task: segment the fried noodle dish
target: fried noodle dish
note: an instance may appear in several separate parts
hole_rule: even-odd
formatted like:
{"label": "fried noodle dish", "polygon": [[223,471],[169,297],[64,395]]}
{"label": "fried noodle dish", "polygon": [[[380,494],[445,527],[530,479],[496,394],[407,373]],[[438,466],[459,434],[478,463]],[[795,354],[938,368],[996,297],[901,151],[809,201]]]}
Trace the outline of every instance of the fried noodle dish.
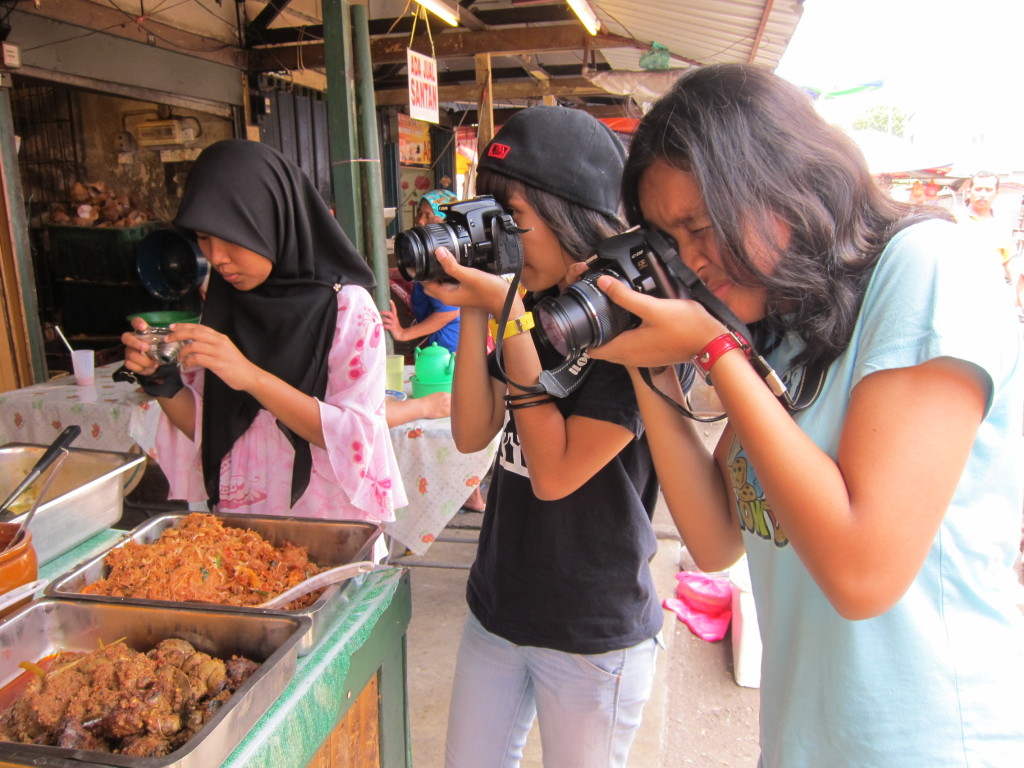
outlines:
{"label": "fried noodle dish", "polygon": [[[194,601],[255,607],[321,571],[320,567],[309,561],[306,548],[287,542],[276,548],[253,530],[227,527],[214,514],[194,513],[184,518],[178,527],[165,530],[157,540],[148,544],[129,541],[109,553],[104,560],[109,575],[83,588],[83,594],[171,601]],[[322,589],[299,598],[286,606],[287,610],[297,610],[313,604],[322,593]]]}
{"label": "fried noodle dish", "polygon": [[54,656],[47,672],[35,663],[23,662],[21,666],[35,673],[18,699],[0,715],[0,740],[146,757],[163,757],[181,746],[203,726],[259,666],[254,662],[236,655],[226,661],[198,651],[187,641],[170,637],[145,654],[135,651],[120,641],[88,653],[64,651]]}

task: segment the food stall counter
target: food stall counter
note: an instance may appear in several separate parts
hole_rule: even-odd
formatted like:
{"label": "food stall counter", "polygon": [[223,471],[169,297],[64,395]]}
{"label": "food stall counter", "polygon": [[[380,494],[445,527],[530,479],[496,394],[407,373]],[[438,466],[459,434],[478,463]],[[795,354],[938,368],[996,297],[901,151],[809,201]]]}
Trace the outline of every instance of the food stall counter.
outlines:
{"label": "food stall counter", "polygon": [[[349,605],[313,651],[299,660],[294,678],[275,703],[223,764],[224,768],[338,768],[351,765],[378,765],[382,768],[411,768],[411,750],[406,683],[406,634],[411,616],[411,590],[408,569],[396,568],[370,573],[346,591]],[[41,568],[41,578],[55,579],[79,563],[104,551],[126,532],[109,528]]]}
{"label": "food stall counter", "polygon": [[[119,362],[97,368],[95,387],[78,387],[71,376],[0,394],[0,444],[16,442],[48,445],[67,424],[80,424],[83,431],[75,447],[127,452],[143,452],[152,457],[160,406],[136,385],[111,380],[111,374],[120,366]],[[390,434],[410,504],[396,511],[396,521],[386,524],[386,533],[419,556],[424,554],[488,471],[499,441],[498,435],[484,451],[461,455],[452,438],[449,418],[419,420],[391,428]],[[139,466],[126,481],[126,494],[140,481],[144,465]],[[412,366],[405,366],[403,383],[407,392],[411,392]]]}

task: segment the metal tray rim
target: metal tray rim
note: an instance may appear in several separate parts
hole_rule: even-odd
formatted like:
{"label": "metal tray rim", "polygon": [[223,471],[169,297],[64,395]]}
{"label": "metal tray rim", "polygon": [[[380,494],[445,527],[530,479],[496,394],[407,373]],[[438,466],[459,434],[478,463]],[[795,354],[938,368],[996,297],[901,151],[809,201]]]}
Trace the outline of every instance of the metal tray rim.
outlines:
{"label": "metal tray rim", "polygon": [[[233,704],[223,707],[195,734],[182,746],[165,756],[149,758],[14,742],[0,741],[0,759],[11,760],[24,765],[110,765],[128,768],[162,768],[176,764],[192,755],[247,696],[254,687],[281,664],[286,664],[290,668],[284,671],[287,681],[275,697],[259,704],[258,711],[252,717],[252,727],[265,715],[295,674],[297,646],[312,626],[312,618],[295,613],[276,612],[272,618],[292,623],[294,627],[288,637],[259,666],[258,673],[249,678],[232,696]],[[73,601],[44,597],[25,606],[7,618],[12,619],[28,611],[45,609],[46,604],[77,603]],[[191,605],[171,603],[158,606],[160,610],[182,613],[195,612]],[[231,748],[232,752],[246,735],[241,734]],[[267,612],[243,611],[252,616]],[[291,663],[286,659],[291,654]]]}
{"label": "metal tray rim", "polygon": [[[345,587],[360,580],[358,576],[348,582],[329,586],[316,602],[302,609],[296,610],[259,608],[254,606],[241,606],[195,601],[176,601],[84,594],[64,589],[64,584],[78,574],[102,562],[111,551],[122,546],[139,533],[167,519],[182,519],[192,513],[169,512],[152,517],[128,531],[110,546],[51,581],[44,590],[45,597],[117,604],[124,603],[156,607],[180,605],[196,609],[213,609],[231,611],[247,611],[294,616],[314,614],[329,603]],[[227,515],[212,513],[219,518],[240,521],[251,520],[286,521],[304,524],[309,523],[329,525],[343,523],[364,525],[375,529],[360,551],[371,548],[376,538],[382,535],[383,528],[380,524],[358,520],[325,520],[267,515]]]}
{"label": "metal tray rim", "polygon": [[[37,513],[43,513],[48,507],[63,502],[71,496],[80,494],[96,486],[130,470],[147,460],[146,454],[140,453],[132,453],[94,449],[70,448],[71,453],[88,454],[97,454],[116,457],[121,461],[119,465],[85,483],[55,497],[48,499],[38,507]],[[13,442],[0,445],[0,453],[8,449],[31,448],[37,448],[45,450],[47,446],[33,443]],[[28,515],[27,511],[20,514],[4,518],[10,522],[18,522]]]}

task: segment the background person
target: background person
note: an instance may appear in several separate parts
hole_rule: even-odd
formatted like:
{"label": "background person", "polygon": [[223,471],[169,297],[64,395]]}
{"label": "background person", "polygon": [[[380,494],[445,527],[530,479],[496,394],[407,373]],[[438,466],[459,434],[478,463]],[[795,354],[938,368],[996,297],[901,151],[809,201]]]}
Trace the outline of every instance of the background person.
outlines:
{"label": "background person", "polygon": [[[859,152],[841,132],[824,122],[800,90],[764,70],[744,65],[711,65],[688,71],[639,123],[624,174],[623,199],[631,221],[661,230],[674,240],[683,261],[753,332],[753,341],[792,386],[804,374],[822,389],[813,404],[794,415],[774,396],[724,325],[697,302],[641,295],[604,276],[598,285],[643,322],[591,354],[634,366],[658,366],[694,358],[708,373],[730,421],[712,458],[704,448],[695,427],[633,375],[663,492],[689,552],[703,571],[725,569],[746,551],[763,643],[760,736],[763,768],[822,766],[833,768],[928,768],[1024,765],[1024,723],[1013,705],[1024,688],[1024,629],[1012,568],[1019,540],[1022,493],[1021,401],[1024,396],[1017,327],[990,271],[965,268],[954,231],[938,211],[895,203],[878,191]],[[673,379],[660,375],[658,386],[671,391]]]}
{"label": "background person", "polygon": [[[381,314],[384,327],[392,336],[394,340],[399,342],[423,339],[417,346],[426,347],[435,342],[452,352],[457,350],[460,324],[459,307],[451,306],[427,294],[420,283],[413,283],[410,301],[410,307],[415,321],[407,327],[402,326],[397,308],[393,300],[390,303],[390,310],[385,310]],[[444,221],[444,216],[433,205],[425,195],[419,202],[414,226],[423,226]]]}
{"label": "background person", "polygon": [[972,234],[984,251],[994,256],[998,263],[1002,265],[1006,281],[1010,284],[1013,290],[1013,300],[1019,308],[1024,300],[1024,283],[1011,227],[995,215],[994,204],[999,194],[999,177],[990,171],[980,171],[973,175],[965,191],[965,207],[957,213],[957,220],[969,227]]}
{"label": "background person", "polygon": [[[196,241],[213,270],[200,324],[174,324],[169,341],[188,341],[180,356],[184,374],[173,368],[169,380],[143,379],[162,409],[156,444],[156,458],[168,479],[171,498],[216,505],[217,511],[379,521],[392,521],[394,508],[407,503],[385,422],[385,349],[382,326],[369,291],[374,278],[303,171],[279,153],[257,142],[227,139],[203,150],[188,178],[174,226]],[[147,345],[130,333],[124,334],[127,368],[147,378],[157,374],[156,364],[144,355]]]}
{"label": "background person", "polygon": [[[476,557],[467,586],[469,613],[459,647],[450,710],[446,752],[447,768],[516,765],[535,716],[539,722],[545,765],[572,768],[623,767],[652,685],[662,612],[648,565],[658,546],[650,522],[658,490],[628,377],[621,366],[595,362],[582,385],[567,397],[528,396],[505,377],[487,351],[488,313],[498,317],[510,286],[502,277],[458,265],[446,249],[438,249],[437,256],[455,283],[429,282],[428,292],[462,308],[463,319],[454,378],[452,433],[461,452],[481,450],[501,431]],[[615,135],[587,113],[558,107],[536,107],[521,111],[506,122],[481,157],[477,191],[492,195],[524,231],[522,285],[532,292],[558,292],[576,278],[578,263],[592,255],[598,243],[620,230],[617,189],[624,153]],[[543,368],[559,363],[537,349],[529,332],[518,333],[503,338],[503,366],[511,381],[535,385]],[[516,295],[509,318],[525,322],[526,303]]]}
{"label": "background person", "polygon": [[435,392],[419,398],[408,398],[404,400],[388,400],[386,407],[386,415],[388,427],[392,428],[419,419],[449,418],[451,396],[449,392],[441,392]]}
{"label": "background person", "polygon": [[443,214],[440,206],[455,202],[459,199],[457,194],[451,189],[452,179],[446,175],[440,178],[438,182],[438,187],[425,193],[421,199],[427,201],[431,206],[435,215],[443,218]]}

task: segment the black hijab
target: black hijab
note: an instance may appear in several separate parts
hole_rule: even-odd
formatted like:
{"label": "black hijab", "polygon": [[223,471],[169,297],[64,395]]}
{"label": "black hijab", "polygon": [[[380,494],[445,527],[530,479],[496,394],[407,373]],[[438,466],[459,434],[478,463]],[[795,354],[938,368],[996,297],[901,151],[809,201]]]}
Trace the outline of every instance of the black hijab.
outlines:
{"label": "black hijab", "polygon": [[[277,151],[254,141],[224,140],[204,149],[190,172],[174,225],[192,237],[199,231],[239,245],[271,260],[274,266],[266,282],[249,291],[237,290],[212,271],[201,323],[227,335],[250,361],[309,395],[322,399],[326,393],[328,357],[337,319],[337,292],[342,285],[353,284],[371,288],[375,283],[372,271],[355,249],[305,173]],[[201,448],[205,484],[211,503],[219,502],[220,462],[251,424],[261,406],[249,393],[233,390],[210,371],[206,372]],[[278,426],[296,449],[290,498],[293,506],[308,486],[312,461],[309,444],[278,421]]]}

